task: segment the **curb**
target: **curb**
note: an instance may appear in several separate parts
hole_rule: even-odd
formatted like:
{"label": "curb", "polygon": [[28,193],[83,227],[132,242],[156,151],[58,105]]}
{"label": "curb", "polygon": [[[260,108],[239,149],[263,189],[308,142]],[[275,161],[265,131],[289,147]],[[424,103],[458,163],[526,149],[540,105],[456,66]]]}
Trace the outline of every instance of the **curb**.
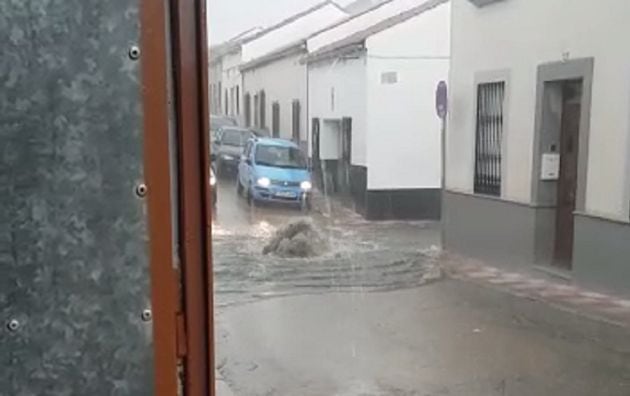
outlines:
{"label": "curb", "polygon": [[343,204],[333,197],[324,197],[318,190],[312,197],[313,211],[318,213],[326,218],[335,218],[340,216],[346,218],[351,218],[355,217],[359,219],[363,219],[363,217],[351,209],[343,205]]}
{"label": "curb", "polygon": [[588,316],[594,319],[607,321],[612,324],[630,328],[630,300],[617,296],[606,294],[583,288],[570,282],[560,282],[536,276],[522,272],[503,270],[480,261],[448,253],[443,253],[440,259],[446,274],[451,278],[479,283],[503,290],[514,295],[552,304],[556,306]]}

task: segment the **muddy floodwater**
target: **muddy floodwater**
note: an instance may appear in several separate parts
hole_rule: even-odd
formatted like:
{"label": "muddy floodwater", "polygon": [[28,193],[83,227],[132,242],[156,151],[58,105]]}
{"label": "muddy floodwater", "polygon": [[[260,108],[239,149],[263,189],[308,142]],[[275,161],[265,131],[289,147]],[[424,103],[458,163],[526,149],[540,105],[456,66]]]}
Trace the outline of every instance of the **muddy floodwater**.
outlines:
{"label": "muddy floodwater", "polygon": [[426,222],[367,222],[350,210],[322,208],[308,212],[286,207],[249,207],[244,199],[237,197],[232,181],[222,180],[219,186],[219,202],[213,228],[216,307],[217,373],[220,396],[518,396],[551,395],[562,396],[630,396],[630,338],[626,331],[536,302],[448,278],[440,271],[440,225]]}

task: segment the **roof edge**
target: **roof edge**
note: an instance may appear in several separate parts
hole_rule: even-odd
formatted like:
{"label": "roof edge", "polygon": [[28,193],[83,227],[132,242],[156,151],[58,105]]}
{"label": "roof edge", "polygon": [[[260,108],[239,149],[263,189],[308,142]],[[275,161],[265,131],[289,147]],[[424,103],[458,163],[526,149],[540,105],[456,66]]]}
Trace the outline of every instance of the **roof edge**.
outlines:
{"label": "roof edge", "polygon": [[295,14],[265,29],[257,34],[242,41],[241,44],[246,44],[250,42],[254,41],[278,29],[298,20],[299,19],[323,8],[329,5],[333,5],[343,11],[339,6],[331,0],[325,0],[309,8]]}
{"label": "roof edge", "polygon": [[239,68],[241,72],[244,72],[250,70],[254,68],[268,64],[274,61],[285,57],[291,55],[298,53],[306,49],[306,44],[305,40],[300,40],[267,54],[258,58],[252,60],[243,64]]}
{"label": "roof edge", "polygon": [[348,37],[335,41],[322,47],[307,56],[314,58],[343,47],[364,42],[368,38],[407,21],[415,17],[423,14],[451,1],[449,0],[428,0],[421,4],[410,8],[398,14],[381,20],[360,31],[356,32]]}
{"label": "roof edge", "polygon": [[359,55],[365,53],[365,42],[350,43],[344,46],[333,49],[332,50],[320,53],[313,56],[308,55],[302,58],[300,61],[301,64],[312,64],[324,61],[331,59],[350,55],[355,54]]}
{"label": "roof edge", "polygon": [[[396,0],[386,0],[368,9],[354,15],[350,15],[335,22],[310,35],[307,39],[310,39],[320,34],[333,29],[342,25],[358,17],[362,16]],[[344,9],[341,10],[345,13],[348,12]]]}

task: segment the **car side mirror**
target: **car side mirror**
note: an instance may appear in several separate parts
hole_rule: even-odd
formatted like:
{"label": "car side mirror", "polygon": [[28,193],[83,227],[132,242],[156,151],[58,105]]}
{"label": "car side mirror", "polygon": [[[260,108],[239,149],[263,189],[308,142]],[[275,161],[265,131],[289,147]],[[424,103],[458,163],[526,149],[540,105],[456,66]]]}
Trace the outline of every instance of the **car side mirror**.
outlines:
{"label": "car side mirror", "polygon": [[211,153],[210,156],[210,158],[211,162],[216,160],[217,157],[215,153]]}
{"label": "car side mirror", "polygon": [[248,165],[252,165],[252,162],[250,158],[245,158],[245,163]]}

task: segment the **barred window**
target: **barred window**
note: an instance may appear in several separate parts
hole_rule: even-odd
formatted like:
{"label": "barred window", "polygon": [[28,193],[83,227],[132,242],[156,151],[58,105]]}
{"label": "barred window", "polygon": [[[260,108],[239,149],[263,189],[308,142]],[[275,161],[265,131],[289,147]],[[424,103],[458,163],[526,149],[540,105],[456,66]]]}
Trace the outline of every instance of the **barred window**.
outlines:
{"label": "barred window", "polygon": [[477,100],[476,140],[475,153],[475,170],[474,189],[475,193],[497,196],[501,196],[501,163],[503,128],[503,108],[505,92],[505,82],[492,82],[478,85]]}

